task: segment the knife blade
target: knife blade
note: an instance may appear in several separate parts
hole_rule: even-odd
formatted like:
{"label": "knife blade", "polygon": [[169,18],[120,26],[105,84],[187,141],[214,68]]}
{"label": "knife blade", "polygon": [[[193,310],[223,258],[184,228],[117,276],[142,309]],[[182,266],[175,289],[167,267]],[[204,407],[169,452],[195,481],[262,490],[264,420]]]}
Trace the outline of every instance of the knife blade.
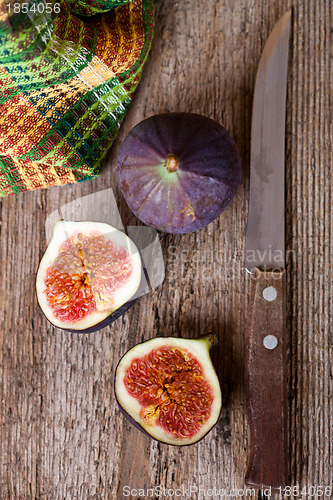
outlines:
{"label": "knife blade", "polygon": [[245,387],[247,414],[250,427],[250,455],[245,480],[246,484],[259,488],[270,487],[277,489],[288,485],[287,428],[287,394],[286,329],[285,320],[286,298],[285,269],[285,168],[284,160],[286,91],[291,14],[290,9],[279,20],[268,38],[261,57],[257,73],[254,93],[251,131],[250,190],[248,221],[246,233],[245,256],[245,265],[251,279],[249,310],[246,332]]}

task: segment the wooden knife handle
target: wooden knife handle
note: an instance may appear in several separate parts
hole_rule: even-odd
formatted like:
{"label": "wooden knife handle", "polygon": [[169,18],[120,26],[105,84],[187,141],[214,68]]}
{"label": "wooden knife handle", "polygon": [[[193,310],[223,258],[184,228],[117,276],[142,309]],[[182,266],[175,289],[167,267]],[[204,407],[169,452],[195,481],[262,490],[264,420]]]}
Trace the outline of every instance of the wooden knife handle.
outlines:
{"label": "wooden knife handle", "polygon": [[257,488],[266,487],[278,488],[286,486],[288,482],[287,437],[287,372],[286,349],[286,327],[285,323],[286,305],[286,290],[285,271],[273,272],[260,270],[256,267],[252,276],[249,318],[246,334],[245,392],[251,439],[249,464],[245,479],[246,484]]}

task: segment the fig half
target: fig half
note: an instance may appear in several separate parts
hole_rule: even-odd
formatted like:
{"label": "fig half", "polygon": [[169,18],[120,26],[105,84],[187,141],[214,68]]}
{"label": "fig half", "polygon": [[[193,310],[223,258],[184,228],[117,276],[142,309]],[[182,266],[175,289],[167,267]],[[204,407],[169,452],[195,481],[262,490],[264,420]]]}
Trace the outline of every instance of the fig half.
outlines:
{"label": "fig half", "polygon": [[60,220],[55,223],[53,235],[48,247],[41,261],[37,274],[36,285],[37,297],[41,308],[47,318],[53,325],[66,330],[88,333],[98,330],[115,320],[119,315],[127,310],[135,301],[134,297],[140,285],[142,266],[138,249],[131,239],[122,232],[105,223],[83,221],[77,222]]}
{"label": "fig half", "polygon": [[124,140],[120,149],[117,164],[120,188],[130,209],[142,222],[161,231],[172,233],[186,233],[198,230],[209,224],[227,208],[235,195],[241,181],[241,164],[239,152],[235,142],[223,126],[205,116],[189,113],[170,113],[152,116],[136,125]]}
{"label": "fig half", "polygon": [[115,393],[119,406],[126,417],[141,430],[153,438],[161,442],[174,445],[187,445],[194,444],[205,436],[217,422],[220,414],[222,399],[219,381],[211,361],[209,353],[210,346],[216,342],[216,338],[212,333],[207,336],[197,339],[165,338],[157,337],[137,345],[128,351],[121,359],[116,369],[115,382]]}

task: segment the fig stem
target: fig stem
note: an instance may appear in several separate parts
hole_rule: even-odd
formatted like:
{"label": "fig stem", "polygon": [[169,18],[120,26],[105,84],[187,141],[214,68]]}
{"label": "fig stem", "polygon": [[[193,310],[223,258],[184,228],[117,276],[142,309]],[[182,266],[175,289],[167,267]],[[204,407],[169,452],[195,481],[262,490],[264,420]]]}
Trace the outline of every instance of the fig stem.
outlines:
{"label": "fig stem", "polygon": [[168,171],[168,172],[172,173],[177,171],[179,167],[179,159],[173,154],[169,154],[166,158],[165,165],[164,165]]}
{"label": "fig stem", "polygon": [[211,347],[218,344],[218,338],[216,334],[212,332],[207,333],[209,334],[205,334],[199,337],[197,340],[202,341],[205,343],[209,351]]}
{"label": "fig stem", "polygon": [[209,347],[211,347],[217,344],[218,344],[218,340],[217,336],[213,332],[209,332],[208,334],[203,337],[208,341],[209,345]]}

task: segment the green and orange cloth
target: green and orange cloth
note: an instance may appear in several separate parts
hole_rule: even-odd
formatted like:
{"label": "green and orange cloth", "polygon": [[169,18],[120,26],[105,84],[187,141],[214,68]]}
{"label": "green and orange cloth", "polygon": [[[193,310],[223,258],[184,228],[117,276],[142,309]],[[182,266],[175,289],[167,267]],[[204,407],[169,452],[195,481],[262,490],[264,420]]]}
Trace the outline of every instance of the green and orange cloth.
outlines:
{"label": "green and orange cloth", "polygon": [[153,31],[153,0],[66,0],[54,1],[33,0],[26,4],[17,4],[15,14],[13,2],[9,13],[8,3],[0,0],[0,196],[41,188],[72,183],[94,178],[100,174],[107,151],[115,138],[121,122],[131,102],[133,93],[138,84],[151,43]]}

